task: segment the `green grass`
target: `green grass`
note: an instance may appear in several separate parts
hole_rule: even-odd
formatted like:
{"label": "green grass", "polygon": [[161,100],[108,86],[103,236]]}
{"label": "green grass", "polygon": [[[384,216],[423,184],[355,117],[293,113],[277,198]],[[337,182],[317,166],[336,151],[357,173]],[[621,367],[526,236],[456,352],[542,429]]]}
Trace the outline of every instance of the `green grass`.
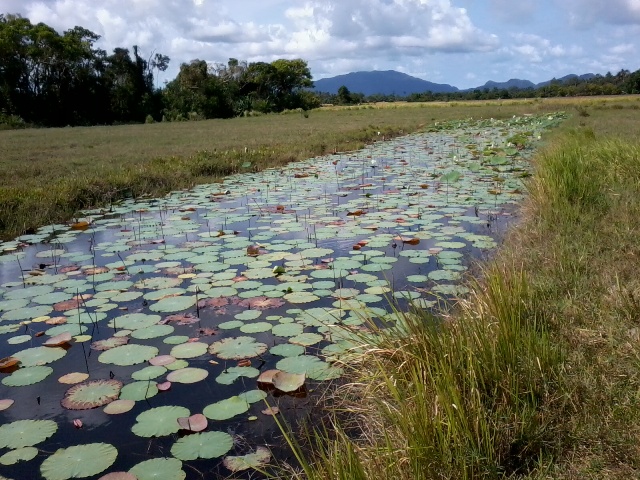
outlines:
{"label": "green grass", "polygon": [[509,233],[507,241],[494,260],[483,267],[479,282],[471,284],[472,292],[451,315],[437,321],[420,312],[417,317],[405,313],[407,328],[383,333],[373,345],[367,337],[366,351],[352,366],[350,383],[336,389],[327,426],[311,436],[303,462],[304,476],[311,479],[396,478],[426,479],[503,478],[622,479],[640,476],[640,396],[640,241],[640,144],[637,140],[637,113],[632,102],[628,109],[587,107],[589,117],[576,115],[561,131],[552,134],[546,148],[535,158],[536,174],[529,183],[530,196],[523,207],[521,223]]}
{"label": "green grass", "polygon": [[[69,221],[82,209],[103,206],[128,196],[157,195],[203,183],[214,182],[229,174],[247,170],[241,166],[251,161],[251,169],[258,170],[321,154],[356,149],[371,141],[418,130],[435,122],[470,117],[500,117],[561,109],[570,106],[565,99],[541,100],[443,103],[437,104],[391,104],[313,110],[307,118],[297,113],[210,121],[124,126],[0,131],[3,154],[0,158],[0,238],[8,238],[50,223]],[[603,112],[614,112],[608,106],[624,106],[614,113],[618,115],[636,114],[637,98],[580,101],[588,109],[599,108]]]}

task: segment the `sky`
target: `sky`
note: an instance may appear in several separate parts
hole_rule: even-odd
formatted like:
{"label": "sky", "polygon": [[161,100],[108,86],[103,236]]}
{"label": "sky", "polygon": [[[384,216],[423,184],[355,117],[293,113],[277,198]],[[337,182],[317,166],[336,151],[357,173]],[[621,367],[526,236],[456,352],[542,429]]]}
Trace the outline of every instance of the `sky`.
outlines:
{"label": "sky", "polygon": [[225,63],[231,57],[251,62],[299,58],[307,60],[314,80],[355,71],[396,70],[434,82],[469,88],[482,85],[488,80],[505,81],[511,78],[527,79],[536,83],[572,73],[614,74],[623,69],[640,70],[640,0],[244,0],[0,0],[0,12],[20,14],[35,23],[44,22],[61,32],[79,25],[100,35],[99,47],[109,51],[116,47],[139,46],[144,55],[159,52],[172,58],[163,80],[175,78],[181,63],[200,58],[212,63]]}

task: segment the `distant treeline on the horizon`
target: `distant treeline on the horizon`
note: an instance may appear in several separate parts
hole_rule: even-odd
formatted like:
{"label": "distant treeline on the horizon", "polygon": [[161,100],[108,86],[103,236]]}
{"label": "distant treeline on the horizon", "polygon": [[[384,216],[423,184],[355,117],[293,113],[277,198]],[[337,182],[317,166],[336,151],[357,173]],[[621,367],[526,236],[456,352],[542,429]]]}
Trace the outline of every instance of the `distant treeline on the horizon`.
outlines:
{"label": "distant treeline on the horizon", "polygon": [[221,118],[298,109],[307,110],[329,103],[343,105],[382,101],[401,101],[420,102],[483,99],[601,95],[640,93],[640,71],[621,70],[617,75],[598,75],[585,81],[578,78],[562,82],[553,82],[539,89],[497,89],[437,93],[427,92],[405,96],[387,95],[365,95],[341,87],[337,94],[313,92],[312,77],[306,61],[299,59],[248,63],[232,58],[225,64],[210,64],[201,59],[181,64],[177,77],[159,87],[156,79],[159,72],[167,71],[170,61],[168,56],[151,51],[146,59],[136,45],[131,48],[117,47],[111,54],[94,46],[100,36],[80,26],[61,33],[43,23],[35,25],[19,15],[0,14],[0,129],[32,126],[101,125],[163,121],[177,121]]}

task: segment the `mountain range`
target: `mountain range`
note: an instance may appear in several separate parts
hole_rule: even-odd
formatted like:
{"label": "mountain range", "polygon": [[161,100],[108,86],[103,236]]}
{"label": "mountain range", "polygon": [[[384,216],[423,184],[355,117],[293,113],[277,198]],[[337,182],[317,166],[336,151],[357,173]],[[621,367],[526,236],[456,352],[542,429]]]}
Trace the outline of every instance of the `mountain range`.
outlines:
{"label": "mountain range", "polygon": [[596,76],[591,73],[580,75],[571,74],[560,78],[556,78],[536,84],[528,80],[512,79],[504,82],[488,81],[484,85],[467,89],[460,89],[452,85],[435,83],[392,70],[384,71],[356,72],[321,79],[314,82],[316,92],[323,92],[336,94],[341,86],[346,86],[352,93],[361,93],[367,96],[376,94],[405,96],[415,93],[423,93],[429,91],[436,93],[447,93],[478,90],[506,89],[513,88],[524,89],[529,88],[536,89],[547,85],[554,81],[565,83],[575,79],[587,80]]}

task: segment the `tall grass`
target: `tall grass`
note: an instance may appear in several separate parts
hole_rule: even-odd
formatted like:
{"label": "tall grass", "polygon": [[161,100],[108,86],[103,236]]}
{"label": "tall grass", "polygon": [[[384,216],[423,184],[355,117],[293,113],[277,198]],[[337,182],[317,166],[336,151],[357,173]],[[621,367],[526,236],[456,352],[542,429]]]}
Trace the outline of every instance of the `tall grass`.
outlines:
{"label": "tall grass", "polygon": [[[380,332],[373,346],[370,337],[362,338],[365,352],[351,371],[351,383],[334,392],[339,405],[332,408],[331,426],[314,434],[310,453],[303,462],[307,479],[379,478],[383,479],[560,478],[638,478],[640,474],[640,368],[640,241],[640,143],[630,137],[602,136],[586,126],[559,136],[535,159],[537,172],[529,185],[531,194],[523,209],[523,219],[494,260],[484,267],[470,294],[449,317],[439,319],[403,314],[405,327]],[[634,131],[631,125],[620,122],[620,131]]]}

